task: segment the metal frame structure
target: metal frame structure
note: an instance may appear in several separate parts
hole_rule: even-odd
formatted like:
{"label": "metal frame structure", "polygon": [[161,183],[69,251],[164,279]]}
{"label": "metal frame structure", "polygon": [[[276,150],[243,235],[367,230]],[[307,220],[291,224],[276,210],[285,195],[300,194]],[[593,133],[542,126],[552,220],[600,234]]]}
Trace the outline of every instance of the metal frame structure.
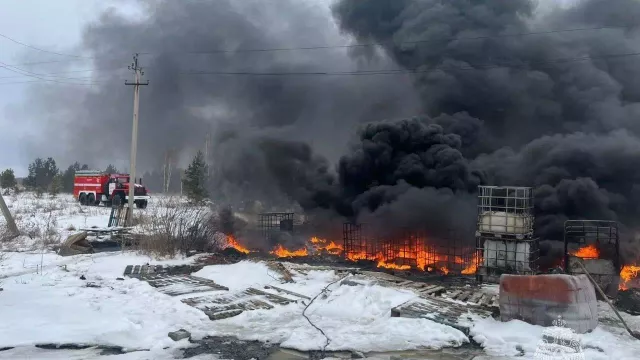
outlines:
{"label": "metal frame structure", "polygon": [[[447,274],[463,275],[463,271],[472,268],[474,264],[473,258],[475,254],[473,245],[467,246],[461,245],[456,233],[450,230],[445,236],[436,237],[427,235],[426,231],[403,230],[382,238],[367,237],[366,224],[343,223],[344,257],[353,260],[376,260],[380,257],[384,261],[401,267],[405,266],[426,271],[443,272]],[[474,273],[464,273],[464,275],[474,275]]]}
{"label": "metal frame structure", "polygon": [[357,260],[373,260],[377,257],[378,253],[376,246],[377,242],[365,235],[363,224],[350,223],[348,222],[343,224],[343,245],[344,249],[343,254],[346,259]]}
{"label": "metal frame structure", "polygon": [[[619,273],[621,269],[619,233],[618,223],[614,221],[594,220],[566,220],[564,226],[564,268],[565,272],[569,272],[569,262],[570,252],[589,245],[594,245],[604,256],[602,257],[613,262],[616,271]],[[582,259],[591,259],[587,257]]]}
{"label": "metal frame structure", "polygon": [[523,239],[533,237],[533,226],[534,222],[533,207],[533,191],[531,187],[493,186],[478,186],[478,211],[477,232],[476,236],[487,236]]}
{"label": "metal frame structure", "polygon": [[[458,246],[454,242],[453,246],[427,246],[425,253],[424,265],[427,272],[430,268],[434,271],[438,270],[442,271],[445,266],[448,273],[459,275],[475,275],[475,269],[473,269],[475,249],[472,247]],[[466,272],[472,269],[472,273]]]}
{"label": "metal frame structure", "polygon": [[426,244],[426,235],[421,232],[415,232],[404,230],[381,241],[381,253],[384,261],[390,263],[400,266],[409,266],[412,268],[424,267],[424,263]]}
{"label": "metal frame structure", "polygon": [[[620,282],[620,273],[621,269],[619,231],[618,223],[614,221],[598,220],[567,220],[564,225],[564,254],[563,261],[565,274],[577,274],[584,273],[583,268],[574,263],[579,260],[607,295],[613,297],[617,296]],[[571,255],[576,251],[592,244],[599,253],[594,257]]]}
{"label": "metal frame structure", "polygon": [[539,271],[539,239],[537,238],[519,240],[507,239],[496,237],[476,236],[476,257],[479,263],[476,275],[477,281],[498,282],[501,274],[535,275]]}
{"label": "metal frame structure", "polygon": [[284,232],[292,234],[294,233],[294,213],[263,213],[259,215],[259,222],[258,226],[264,239],[268,242],[270,242],[274,234],[280,232]]}

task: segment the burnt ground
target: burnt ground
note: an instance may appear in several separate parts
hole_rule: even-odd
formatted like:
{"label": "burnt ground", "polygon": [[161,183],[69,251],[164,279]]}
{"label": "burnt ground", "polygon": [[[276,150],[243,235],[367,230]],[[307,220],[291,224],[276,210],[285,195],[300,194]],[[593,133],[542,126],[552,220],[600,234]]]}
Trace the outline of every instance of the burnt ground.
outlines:
{"label": "burnt ground", "polygon": [[615,306],[620,310],[628,313],[635,316],[640,314],[640,289],[631,289],[627,290],[619,291],[615,302]]}
{"label": "burnt ground", "polygon": [[241,341],[231,337],[208,337],[201,340],[191,342],[197,345],[191,348],[185,349],[183,353],[184,358],[189,358],[203,354],[215,354],[224,359],[245,360],[255,359],[258,360],[267,359],[270,355],[279,350],[278,346],[267,343],[263,343],[256,341]]}

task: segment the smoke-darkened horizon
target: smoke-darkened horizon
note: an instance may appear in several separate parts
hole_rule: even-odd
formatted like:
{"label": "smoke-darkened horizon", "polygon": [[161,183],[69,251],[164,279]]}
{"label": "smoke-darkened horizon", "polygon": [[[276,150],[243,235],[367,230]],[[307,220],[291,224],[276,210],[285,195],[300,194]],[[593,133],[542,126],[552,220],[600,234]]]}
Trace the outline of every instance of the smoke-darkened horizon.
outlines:
{"label": "smoke-darkened horizon", "polygon": [[[275,2],[257,1],[176,2],[144,0],[146,19],[135,23],[110,12],[86,30],[83,45],[96,57],[96,68],[117,66],[136,48],[151,53],[142,58],[152,85],[142,89],[139,163],[155,166],[169,147],[187,151],[204,146],[205,133],[216,128],[211,154],[212,172],[211,190],[216,200],[233,203],[254,199],[284,206],[294,201],[309,212],[318,211],[345,219],[358,219],[398,226],[463,227],[474,225],[475,193],[478,184],[534,186],[538,232],[543,239],[560,239],[563,220],[583,218],[619,220],[632,230],[640,226],[640,171],[633,166],[640,158],[640,96],[638,56],[626,55],[638,53],[640,3],[633,0],[583,0],[565,8],[542,12],[534,0],[447,1],[431,0],[335,0],[329,11],[328,2],[283,0]],[[49,120],[65,121],[66,127],[50,130],[57,136],[91,141],[82,152],[92,159],[128,154],[131,114],[131,93],[117,78],[80,97],[77,102],[64,101],[74,90],[32,94]],[[195,70],[227,72],[281,72],[360,71],[377,69],[407,69],[406,74],[359,76],[212,76],[183,74]],[[351,42],[382,44],[352,49],[191,54],[185,52],[218,49],[255,49],[300,47]],[[548,32],[555,29],[579,29],[584,30]],[[542,32],[546,34],[509,36]]]}

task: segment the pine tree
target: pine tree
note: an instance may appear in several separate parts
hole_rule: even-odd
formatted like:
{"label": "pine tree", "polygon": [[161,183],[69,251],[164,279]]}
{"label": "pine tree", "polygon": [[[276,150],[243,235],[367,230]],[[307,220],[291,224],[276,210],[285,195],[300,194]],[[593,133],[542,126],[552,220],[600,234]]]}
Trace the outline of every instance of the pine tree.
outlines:
{"label": "pine tree", "polygon": [[54,178],[59,172],[59,170],[54,159],[50,157],[45,160],[38,158],[28,166],[29,174],[25,181],[25,186],[26,186],[39,191],[44,191],[49,188]]}
{"label": "pine tree", "polygon": [[113,165],[111,164],[109,164],[106,169],[105,172],[109,174],[115,174],[119,173],[117,168]]}
{"label": "pine tree", "polygon": [[206,188],[207,172],[207,166],[202,151],[199,151],[185,172],[185,175],[183,181],[184,192],[189,199],[190,200],[195,203],[200,203],[209,196]]}
{"label": "pine tree", "polygon": [[63,189],[63,175],[59,173],[59,174],[55,175],[51,183],[49,190],[50,194],[52,197],[56,197]]}
{"label": "pine tree", "polygon": [[17,183],[13,169],[7,169],[0,173],[0,188],[7,189],[13,189],[17,187]]}

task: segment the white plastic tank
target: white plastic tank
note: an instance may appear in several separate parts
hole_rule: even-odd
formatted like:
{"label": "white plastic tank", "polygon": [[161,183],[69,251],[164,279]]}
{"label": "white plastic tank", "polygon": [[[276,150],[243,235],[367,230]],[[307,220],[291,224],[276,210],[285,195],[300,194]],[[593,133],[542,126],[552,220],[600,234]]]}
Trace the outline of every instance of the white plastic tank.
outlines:
{"label": "white plastic tank", "polygon": [[480,232],[486,233],[503,234],[526,234],[530,232],[531,224],[531,220],[530,215],[493,211],[485,211],[480,216],[478,227]]}
{"label": "white plastic tank", "polygon": [[518,271],[531,271],[530,262],[530,244],[527,242],[517,242],[509,240],[487,240],[484,241],[483,263],[484,267],[490,268],[511,269]]}

